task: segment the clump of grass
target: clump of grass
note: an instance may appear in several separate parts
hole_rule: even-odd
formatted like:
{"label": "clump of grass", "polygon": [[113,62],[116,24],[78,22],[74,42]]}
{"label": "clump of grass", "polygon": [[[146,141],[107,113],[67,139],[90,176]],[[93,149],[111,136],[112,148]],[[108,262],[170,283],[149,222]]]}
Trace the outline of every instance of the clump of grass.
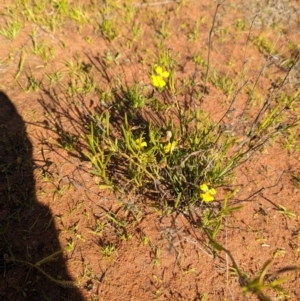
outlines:
{"label": "clump of grass", "polygon": [[100,31],[103,35],[106,38],[110,41],[114,40],[118,35],[118,32],[117,27],[114,20],[109,19],[105,19],[99,26]]}
{"label": "clump of grass", "polygon": [[[95,168],[92,172],[102,177],[105,184],[111,187],[123,187],[127,189],[135,187],[140,191],[153,194],[164,198],[161,200],[171,202],[177,209],[181,204],[195,203],[201,200],[200,196],[201,192],[200,185],[207,183],[215,184],[222,181],[230,168],[231,162],[225,159],[225,152],[220,147],[220,143],[228,144],[231,138],[227,142],[223,141],[222,137],[218,137],[216,130],[211,130],[212,126],[203,112],[198,110],[195,115],[190,111],[187,116],[182,115],[179,131],[171,119],[164,129],[144,119],[139,125],[134,112],[129,112],[122,116],[124,123],[120,128],[119,134],[114,126],[113,118],[109,112],[105,112],[98,116],[94,116],[90,126],[90,133],[87,137],[87,141],[92,154],[86,153],[87,157],[91,160]],[[188,123],[195,121],[195,131]],[[127,97],[131,94],[127,90]],[[218,138],[219,143],[215,143]]]}
{"label": "clump of grass", "polygon": [[[214,200],[202,197],[204,184],[208,191],[231,181],[234,169],[245,162],[270,139],[278,134],[278,126],[283,131],[285,126],[280,124],[286,110],[286,105],[290,106],[297,100],[297,95],[289,98],[288,103],[282,98],[278,99],[273,95],[269,96],[254,119],[245,128],[241,137],[235,137],[229,131],[224,131],[221,122],[223,118],[218,122],[213,122],[207,114],[197,107],[184,110],[177,99],[178,91],[182,91],[183,87],[177,88],[174,81],[174,59],[166,59],[164,66],[172,64],[172,71],[168,72],[158,65],[155,69],[155,73],[151,75],[152,84],[158,90],[154,95],[147,93],[139,86],[127,87],[122,86],[119,93],[115,93],[110,108],[92,115],[89,127],[90,132],[85,138],[89,151],[84,153],[94,166],[91,172],[102,178],[102,186],[124,191],[133,190],[151,195],[162,203],[166,203],[176,209],[183,209],[196,204],[202,206]],[[157,104],[160,96],[168,96],[170,101],[164,110],[157,111]],[[224,88],[224,93],[228,95],[233,93],[232,83],[229,90]],[[170,117],[161,122],[168,111]],[[232,101],[238,96],[234,94]]]}
{"label": "clump of grass", "polygon": [[9,20],[11,21],[7,21],[5,25],[0,27],[0,34],[9,39],[10,40],[14,40],[17,36],[21,28],[21,25],[19,21],[17,20]]}

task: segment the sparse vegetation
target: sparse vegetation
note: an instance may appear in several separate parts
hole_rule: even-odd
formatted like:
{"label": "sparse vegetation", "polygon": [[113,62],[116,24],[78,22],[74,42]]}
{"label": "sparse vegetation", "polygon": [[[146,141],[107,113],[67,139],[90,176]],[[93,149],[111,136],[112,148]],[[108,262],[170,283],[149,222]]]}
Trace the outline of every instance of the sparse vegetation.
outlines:
{"label": "sparse vegetation", "polygon": [[[280,165],[288,158],[299,163],[299,113],[300,93],[298,80],[300,53],[293,30],[297,31],[297,21],[288,25],[280,23],[281,35],[274,24],[257,29],[258,24],[264,24],[264,10],[249,21],[247,10],[255,11],[257,4],[228,4],[225,0],[207,4],[203,1],[137,2],[110,1],[81,3],[63,0],[39,1],[23,0],[1,4],[3,19],[0,24],[0,42],[6,45],[0,57],[0,70],[4,75],[1,89],[14,92],[26,98],[20,108],[27,127],[27,134],[19,130],[19,136],[9,136],[10,126],[0,123],[0,194],[5,222],[0,226],[1,240],[0,251],[6,255],[0,269],[11,283],[13,277],[8,270],[18,268],[25,281],[7,286],[13,299],[32,298],[35,294],[48,300],[61,297],[48,294],[42,285],[35,287],[42,277],[55,285],[76,287],[85,300],[100,300],[120,296],[118,286],[113,287],[114,276],[124,288],[128,283],[124,276],[132,272],[139,283],[139,277],[147,277],[149,294],[135,282],[136,287],[125,291],[134,295],[125,298],[149,298],[161,300],[217,300],[238,300],[255,296],[260,300],[296,300],[299,266],[298,207],[293,203],[292,188],[299,194],[299,172],[291,163],[288,172]],[[278,163],[280,167],[272,174],[267,163],[255,164],[276,146],[278,150]],[[222,294],[206,283],[200,288],[197,283],[215,272],[221,278]],[[43,233],[55,226],[59,231],[47,240]],[[195,282],[187,292],[185,286],[176,287],[179,282]],[[118,277],[111,271],[124,263],[125,267]],[[269,272],[271,265],[269,258],[277,262],[277,271]],[[40,197],[43,209],[39,214],[34,211]],[[198,19],[182,17],[194,11]],[[48,241],[57,237],[60,244],[51,245]],[[292,278],[278,278],[284,273],[288,273]],[[219,263],[211,263],[210,258],[221,259]],[[63,261],[67,262],[71,277],[64,266]],[[62,267],[60,274],[56,265],[59,261]],[[254,251],[269,247],[269,252]],[[12,238],[16,230],[18,243]],[[208,269],[202,275],[198,269]],[[27,110],[34,110],[35,114],[29,114]]]}

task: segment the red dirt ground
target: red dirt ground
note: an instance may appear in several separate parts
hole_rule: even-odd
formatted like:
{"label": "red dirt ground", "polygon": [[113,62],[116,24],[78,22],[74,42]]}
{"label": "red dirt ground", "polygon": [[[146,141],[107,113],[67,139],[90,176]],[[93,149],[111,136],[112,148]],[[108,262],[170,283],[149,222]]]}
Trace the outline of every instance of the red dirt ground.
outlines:
{"label": "red dirt ground", "polygon": [[[27,54],[26,64],[17,84],[13,77],[17,70],[21,47],[32,47],[28,34],[32,29],[29,24],[16,39],[8,45],[6,39],[0,35],[0,63],[11,53],[15,53],[9,64],[1,63],[1,90],[5,93],[0,98],[0,163],[10,162],[13,173],[1,171],[0,208],[1,233],[0,250],[14,265],[0,261],[0,299],[13,301],[26,300],[125,300],[213,300],[258,300],[255,294],[244,295],[231,261],[226,252],[217,252],[209,247],[206,236],[182,214],[166,214],[147,197],[133,194],[115,194],[98,188],[98,179],[87,172],[92,165],[72,149],[66,150],[59,146],[60,134],[56,128],[74,133],[85,125],[74,108],[83,101],[89,109],[92,102],[99,103],[99,93],[93,92],[76,99],[67,96],[62,88],[45,85],[46,89],[25,93],[20,86],[28,83],[26,72],[46,81],[45,72],[65,71],[65,60],[71,60],[79,53],[84,63],[90,66],[100,88],[105,90],[108,84],[104,71],[111,77],[118,75],[123,82],[131,83],[137,81],[149,86],[149,66],[156,58],[157,24],[166,19],[172,35],[163,42],[178,59],[177,78],[188,79],[194,74],[200,78],[195,88],[200,90],[203,67],[196,70],[191,58],[197,51],[206,59],[209,32],[216,2],[188,1],[177,11],[177,4],[163,3],[137,6],[136,15],[143,33],[135,43],[126,44],[130,39],[126,27],[112,43],[108,42],[88,24],[80,33],[72,21],[54,33],[38,26],[39,37],[53,46],[55,57],[47,66],[36,56]],[[265,263],[273,258],[269,273],[291,266],[300,266],[299,190],[292,181],[292,175],[299,173],[299,156],[297,151],[283,148],[283,138],[268,144],[250,160],[237,170],[230,190],[239,188],[231,202],[244,207],[225,218],[221,233],[216,240],[230,252],[240,269],[252,279],[258,276]],[[252,37],[262,34],[283,46],[289,39],[299,44],[300,8],[298,1],[274,1],[268,10],[264,10],[267,1],[254,1],[250,5],[239,1],[224,2],[219,11],[213,38],[211,68],[225,73],[229,70],[236,77],[241,68],[250,24],[257,12],[258,16],[251,33]],[[209,84],[209,93],[201,104],[203,110],[211,114],[212,119],[218,120],[228,108],[229,98]],[[244,68],[249,79],[254,80],[266,60],[265,54],[251,44],[246,53],[247,62]],[[288,279],[283,285],[289,294],[285,296],[268,291],[273,300],[300,300],[300,273],[288,272]],[[260,101],[268,91],[271,82],[285,72],[277,66],[266,67],[266,74],[259,83],[257,101],[250,110],[254,116]],[[70,252],[64,251],[40,266],[49,274],[58,279],[78,282],[78,288],[65,283],[65,287],[54,283],[30,265],[66,247],[69,242],[75,245]],[[101,65],[108,50],[115,54],[122,53],[119,64],[106,68]],[[226,124],[234,123],[245,102],[245,95],[241,95],[231,115],[226,117]],[[189,41],[186,32],[199,21],[199,30],[194,41]],[[238,32],[233,29],[238,18],[246,20],[246,28]],[[102,248],[110,244],[116,248],[110,257],[103,256]],[[280,211],[280,204],[295,214],[295,218],[289,218]],[[273,24],[284,24],[284,34],[276,34]],[[83,37],[90,36],[94,43],[89,46]],[[222,203],[221,188],[216,203]],[[108,214],[116,217],[119,222],[115,224]],[[102,221],[104,230],[96,231]],[[8,103],[15,105],[17,112]],[[66,46],[61,48],[61,40]]]}

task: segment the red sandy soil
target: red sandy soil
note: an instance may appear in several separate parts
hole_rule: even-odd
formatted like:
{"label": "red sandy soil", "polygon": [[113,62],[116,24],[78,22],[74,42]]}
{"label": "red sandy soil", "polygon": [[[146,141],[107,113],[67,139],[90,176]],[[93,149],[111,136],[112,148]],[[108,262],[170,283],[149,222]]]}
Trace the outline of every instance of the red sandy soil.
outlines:
{"label": "red sandy soil", "polygon": [[[165,213],[145,196],[132,193],[116,194],[99,189],[97,178],[88,173],[92,164],[72,150],[60,148],[58,126],[63,130],[73,132],[84,125],[75,110],[76,104],[85,103],[88,108],[91,103],[99,102],[100,96],[96,91],[72,100],[57,86],[52,88],[48,85],[36,92],[25,93],[13,78],[17,69],[21,45],[32,47],[28,34],[33,29],[28,25],[8,48],[6,38],[0,36],[0,61],[14,50],[14,56],[10,64],[1,64],[1,88],[16,108],[16,113],[3,95],[0,99],[0,120],[6,127],[1,129],[0,163],[10,162],[13,172],[5,176],[3,170],[0,179],[1,254],[20,260],[0,274],[0,299],[9,301],[30,300],[125,300],[213,300],[258,300],[255,294],[244,295],[230,257],[224,252],[209,248],[206,236],[181,213]],[[206,59],[209,33],[216,4],[211,1],[189,1],[176,12],[177,4],[138,5],[136,17],[143,32],[136,42],[126,46],[130,40],[126,27],[113,42],[108,42],[89,25],[83,27],[79,35],[77,26],[71,21],[54,33],[38,26],[39,37],[52,45],[56,56],[46,67],[37,56],[27,55],[24,69],[18,80],[21,85],[27,86],[27,74],[31,73],[47,82],[44,72],[65,71],[65,60],[73,59],[79,53],[84,63],[90,66],[99,86],[104,90],[108,85],[107,80],[101,73],[105,70],[111,78],[118,75],[123,82],[131,83],[137,81],[149,86],[149,66],[155,59],[156,22],[167,20],[171,35],[163,42],[178,59],[177,79],[188,79],[193,75],[198,76],[200,84],[205,68],[198,66],[196,71],[191,58],[197,51]],[[251,279],[257,277],[266,262],[273,259],[268,275],[285,267],[300,266],[299,252],[300,236],[299,228],[300,192],[291,179],[299,170],[298,152],[283,148],[283,136],[275,142],[269,143],[249,161],[236,170],[234,181],[229,190],[238,189],[231,203],[242,208],[224,219],[222,230],[216,240],[230,252],[240,269]],[[249,27],[256,13],[259,20],[253,24],[251,37],[262,34],[281,45],[289,39],[299,43],[299,2],[273,1],[272,10],[263,11],[263,0],[247,4],[242,1],[225,2],[219,9],[211,56],[211,69],[225,73],[229,70],[234,78],[243,67],[251,80],[255,79],[267,57],[251,44],[246,51],[247,63],[242,67]],[[200,105],[216,121],[224,114],[229,104],[229,99],[209,83],[209,92]],[[49,274],[57,279],[78,281],[78,287],[64,287],[56,284],[24,261],[34,263],[65,247],[69,241],[75,243],[72,252],[65,251],[41,266]],[[282,284],[290,296],[282,297],[274,291],[267,291],[274,300],[300,300],[300,273],[287,272],[288,280]],[[266,95],[271,82],[285,72],[272,64],[258,85],[258,100]],[[122,53],[119,64],[104,68],[101,64],[108,49],[113,54]],[[235,106],[235,110],[225,121],[230,125],[242,109],[246,95],[241,95]],[[199,21],[199,29],[195,41],[189,41],[186,32]],[[246,21],[246,28],[238,32],[232,30],[238,17]],[[110,257],[105,257],[101,249],[109,244],[114,245],[115,250]],[[280,36],[272,27],[273,23],[284,24],[285,32]],[[279,211],[280,204],[296,215],[290,219]],[[103,222],[104,230],[96,233],[98,222]],[[83,39],[89,35],[94,42],[90,45]],[[119,224],[114,223],[109,214],[119,219]],[[222,203],[221,191],[215,202]],[[56,104],[50,96],[57,93]],[[252,108],[253,115],[258,107],[255,103]],[[67,46],[61,48],[61,40]],[[24,126],[27,133],[21,133]],[[207,293],[207,299],[201,299]]]}

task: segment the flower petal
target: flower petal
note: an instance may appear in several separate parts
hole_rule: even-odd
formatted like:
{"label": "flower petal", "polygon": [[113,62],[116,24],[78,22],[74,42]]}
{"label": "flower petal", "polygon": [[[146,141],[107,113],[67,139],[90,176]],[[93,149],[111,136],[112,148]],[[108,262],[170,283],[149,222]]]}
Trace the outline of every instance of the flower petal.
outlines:
{"label": "flower petal", "polygon": [[209,191],[209,192],[211,195],[215,195],[216,194],[216,190],[213,188],[212,187]]}
{"label": "flower petal", "polygon": [[214,198],[209,192],[205,192],[207,193],[201,194],[200,195],[202,199],[205,203],[208,203],[214,200]]}
{"label": "flower petal", "polygon": [[200,188],[203,192],[207,192],[209,190],[207,185],[206,184],[202,184],[201,186],[200,184]]}
{"label": "flower petal", "polygon": [[166,82],[162,79],[163,78],[159,76],[158,78],[159,84],[159,86],[157,87],[163,88],[166,84]]}
{"label": "flower petal", "polygon": [[156,73],[160,75],[162,75],[163,72],[161,67],[157,66],[155,69]]}
{"label": "flower petal", "polygon": [[171,144],[172,143],[168,142],[169,143],[164,146],[164,151],[166,154],[170,152],[171,148]]}
{"label": "flower petal", "polygon": [[165,71],[160,74],[162,77],[168,78],[169,76],[169,72]]}
{"label": "flower petal", "polygon": [[135,144],[136,143],[138,148],[140,149],[144,149],[142,148],[147,147],[147,144],[144,140],[143,142],[143,138],[139,138],[135,140]]}
{"label": "flower petal", "polygon": [[160,77],[155,75],[151,75],[151,79],[153,86],[158,87],[160,87],[159,79]]}
{"label": "flower petal", "polygon": [[172,153],[175,148],[177,144],[177,141],[172,141],[174,142],[167,142],[169,143],[164,146],[164,151],[167,155],[167,153]]}

